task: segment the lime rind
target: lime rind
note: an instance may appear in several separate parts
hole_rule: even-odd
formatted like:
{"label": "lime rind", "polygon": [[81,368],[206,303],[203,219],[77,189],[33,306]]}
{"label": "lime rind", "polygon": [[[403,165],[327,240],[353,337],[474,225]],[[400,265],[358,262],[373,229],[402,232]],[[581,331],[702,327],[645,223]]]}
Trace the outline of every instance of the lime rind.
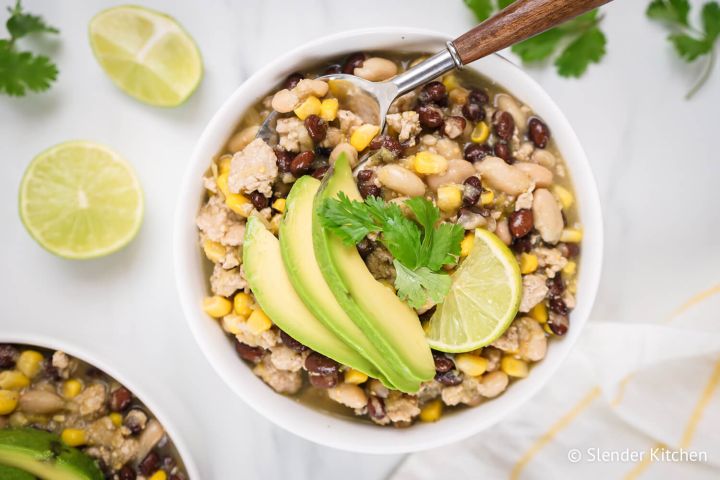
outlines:
{"label": "lime rind", "polygon": [[450,353],[457,353],[475,350],[491,343],[503,334],[515,318],[520,304],[522,289],[522,281],[518,263],[509,248],[495,235],[487,230],[477,229],[473,248],[470,254],[453,275],[453,284],[444,302],[440,304],[426,327],[427,341],[433,349]]}
{"label": "lime rind", "polygon": [[[20,184],[18,199],[19,216],[28,233],[42,248],[59,257],[70,259],[90,259],[105,256],[122,249],[135,238],[142,224],[144,213],[144,196],[139,182],[131,165],[118,154],[106,146],[83,140],[72,140],[50,147],[36,156],[27,167]],[[68,185],[82,183],[92,199],[104,196],[117,199],[120,194],[127,194],[129,207],[94,203],[93,210],[116,216],[114,220],[127,224],[121,236],[107,230],[107,225],[96,218],[83,217],[68,207],[68,203],[62,201],[64,196],[77,195],[77,191]],[[96,238],[103,235],[115,237],[99,246],[92,248],[73,248],[66,237],[75,235],[78,231],[65,232],[53,231],[52,227],[64,221],[70,215],[77,215],[78,221],[85,222],[85,227],[92,231]],[[73,176],[72,169],[51,167],[43,169],[47,161],[62,162],[75,161],[77,166],[92,160],[71,154],[73,150],[92,152],[110,161],[99,174],[90,168],[82,169],[80,175]],[[57,194],[35,199],[32,192],[33,182],[52,185],[49,192]],[[112,181],[102,184],[102,192],[96,189],[101,186],[92,180],[103,177]],[[103,188],[114,183],[116,188]],[[42,203],[38,209],[33,206],[38,202]],[[123,185],[121,179],[129,180]]]}

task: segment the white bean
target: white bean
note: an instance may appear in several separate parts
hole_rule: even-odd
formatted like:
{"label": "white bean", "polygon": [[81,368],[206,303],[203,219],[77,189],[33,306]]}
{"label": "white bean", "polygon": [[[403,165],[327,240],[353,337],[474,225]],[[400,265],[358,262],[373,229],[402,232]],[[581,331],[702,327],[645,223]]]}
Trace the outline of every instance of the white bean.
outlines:
{"label": "white bean", "polygon": [[503,219],[497,222],[495,233],[506,245],[510,245],[512,241],[512,238],[510,233],[507,219],[503,217]]}
{"label": "white bean", "polygon": [[64,408],[65,404],[64,400],[56,394],[51,392],[40,390],[31,390],[21,394],[18,404],[19,410],[26,413],[43,415],[56,413]]}
{"label": "white bean", "polygon": [[396,75],[398,70],[396,64],[390,60],[378,57],[371,57],[364,61],[362,66],[354,69],[354,75],[355,75],[370,81],[382,81],[387,80]]}
{"label": "white bean", "polygon": [[366,406],[368,400],[367,396],[362,388],[354,384],[346,383],[342,383],[328,390],[328,394],[329,398],[348,407],[355,409],[359,409]]}
{"label": "white bean", "polygon": [[339,143],[331,152],[329,157],[329,161],[332,166],[336,160],[340,155],[340,154],[345,153],[349,161],[352,169],[356,165],[358,161],[358,152],[351,144],[347,143]]}
{"label": "white bean", "polygon": [[553,175],[552,171],[536,163],[519,162],[514,164],[514,166],[529,175],[537,187],[551,187],[553,180]]}
{"label": "white bean", "polygon": [[449,160],[451,159],[462,160],[463,158],[463,154],[461,149],[459,145],[456,141],[446,138],[440,138],[437,142],[434,148],[438,154],[444,157]]}
{"label": "white bean", "polygon": [[426,177],[426,182],[432,191],[436,191],[441,186],[451,184],[462,184],[464,180],[476,173],[473,164],[465,160],[453,159],[448,160],[448,169],[443,175],[430,175]]}
{"label": "white bean", "polygon": [[532,182],[529,176],[523,171],[508,164],[500,158],[491,156],[488,156],[474,166],[481,175],[482,180],[486,181],[488,185],[507,194],[516,196],[528,190],[531,186]]}
{"label": "white bean", "polygon": [[532,361],[537,361],[541,360],[545,357],[547,349],[547,341],[545,333],[543,329],[538,322],[531,318],[527,317],[522,317],[513,323],[517,326],[519,339],[518,352],[520,356],[524,359]]}
{"label": "white bean", "polygon": [[504,110],[511,114],[515,122],[515,125],[519,132],[524,132],[527,127],[527,115],[522,110],[514,98],[506,94],[499,94],[495,96],[495,106],[500,110]]}
{"label": "white bean", "polygon": [[258,125],[254,125],[245,128],[233,135],[230,139],[228,143],[228,148],[231,152],[235,153],[241,150],[250,143],[252,142],[260,128]]}
{"label": "white bean", "polygon": [[509,380],[508,375],[499,370],[482,375],[478,388],[478,392],[484,397],[491,398],[495,397],[504,391],[507,387]]}
{"label": "white bean", "polygon": [[536,149],[531,156],[531,161],[535,163],[539,164],[548,168],[553,168],[556,163],[556,158],[552,153],[547,150],[543,149]]}
{"label": "white bean", "polygon": [[549,190],[541,188],[534,191],[533,208],[533,217],[534,227],[539,231],[542,238],[547,243],[554,244],[559,241],[564,225],[560,206],[554,196]]}
{"label": "white bean", "polygon": [[150,419],[147,424],[146,427],[141,434],[138,440],[138,453],[137,458],[143,458],[161,441],[165,434],[164,428],[156,419]]}
{"label": "white bean", "polygon": [[274,110],[280,113],[288,113],[294,110],[300,103],[299,97],[293,92],[287,89],[284,89],[277,92],[272,98],[271,105]]}
{"label": "white bean", "polygon": [[315,79],[301,79],[292,91],[300,99],[304,99],[311,95],[318,97],[324,97],[327,93],[329,89],[329,85],[326,81]]}
{"label": "white bean", "polygon": [[378,179],[382,185],[394,191],[409,197],[422,196],[425,192],[426,186],[419,177],[409,170],[398,165],[391,164],[381,167],[378,171]]}

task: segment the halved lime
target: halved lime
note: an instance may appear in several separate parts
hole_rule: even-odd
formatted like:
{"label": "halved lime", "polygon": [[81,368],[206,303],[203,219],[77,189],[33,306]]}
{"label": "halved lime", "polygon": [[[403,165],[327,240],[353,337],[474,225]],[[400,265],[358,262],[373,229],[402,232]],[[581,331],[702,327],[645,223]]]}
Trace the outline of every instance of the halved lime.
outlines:
{"label": "halved lime", "polygon": [[494,234],[484,229],[477,229],[472,250],[468,256],[452,276],[453,284],[443,303],[439,306],[426,327],[426,334],[428,342],[432,348],[441,351],[454,353],[471,351],[491,343],[504,332],[516,316],[521,298],[522,282],[518,263],[509,248]]}
{"label": "halved lime", "polygon": [[91,47],[101,66],[119,88],[142,102],[158,106],[177,106],[186,100],[198,86],[203,74],[202,60],[197,46],[187,32],[171,17],[162,13],[138,6],[119,6],[102,11],[93,18],[89,27]]}
{"label": "halved lime", "polygon": [[142,223],[143,209],[143,197],[140,185],[130,165],[116,153],[104,146],[84,141],[72,141],[57,145],[41,153],[30,163],[21,182],[19,196],[19,210],[22,221],[30,234],[45,249],[58,256],[75,259],[84,259],[102,256],[118,250],[126,245],[134,238]]}

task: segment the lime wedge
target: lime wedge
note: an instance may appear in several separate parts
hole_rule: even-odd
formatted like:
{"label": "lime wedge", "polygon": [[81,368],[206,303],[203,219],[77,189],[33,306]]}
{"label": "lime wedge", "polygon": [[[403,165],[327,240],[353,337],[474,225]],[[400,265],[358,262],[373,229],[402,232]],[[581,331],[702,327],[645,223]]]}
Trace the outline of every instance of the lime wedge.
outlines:
{"label": "lime wedge", "polygon": [[102,256],[118,250],[126,245],[134,238],[142,223],[143,209],[143,197],[140,185],[130,165],[116,153],[101,145],[83,141],[73,141],[57,145],[40,154],[30,163],[21,182],[19,196],[19,209],[21,218],[30,235],[44,248],[58,256],[75,259],[84,259]]}
{"label": "lime wedge", "polygon": [[162,13],[138,6],[119,6],[101,12],[92,19],[89,29],[92,50],[101,66],[119,88],[140,101],[153,105],[169,107],[181,104],[193,93],[202,78],[203,68],[200,53],[192,38],[173,18]]}
{"label": "lime wedge", "polygon": [[473,247],[469,255],[452,276],[453,284],[443,303],[439,306],[426,327],[426,334],[428,342],[432,348],[445,352],[468,352],[489,344],[499,337],[507,328],[516,316],[520,304],[522,283],[519,266],[513,254],[503,242],[494,234],[484,229],[477,229]]}

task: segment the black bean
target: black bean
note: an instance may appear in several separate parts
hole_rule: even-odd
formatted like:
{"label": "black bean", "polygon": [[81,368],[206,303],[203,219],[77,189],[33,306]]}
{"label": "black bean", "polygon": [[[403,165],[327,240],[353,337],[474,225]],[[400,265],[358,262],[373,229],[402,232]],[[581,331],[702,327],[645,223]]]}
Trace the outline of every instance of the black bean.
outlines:
{"label": "black bean", "polygon": [[495,112],[493,119],[493,127],[496,135],[501,139],[508,140],[513,136],[515,126],[514,119],[511,114],[505,111],[500,110]]}
{"label": "black bean", "polygon": [[316,156],[315,166],[329,165],[329,157],[332,151],[332,149],[328,147],[324,147],[317,145],[319,146],[315,146],[314,150],[315,158]]}
{"label": "black bean", "polygon": [[285,332],[280,329],[280,337],[283,344],[293,350],[299,353],[306,351],[308,348],[300,342],[295,339]]}
{"label": "black bean", "polygon": [[164,470],[168,472],[173,470],[176,466],[176,462],[174,458],[170,456],[164,456],[161,461],[161,465]]}
{"label": "black bean", "polygon": [[488,155],[492,154],[493,152],[492,148],[486,144],[482,144],[470,143],[465,147],[464,154],[464,158],[468,161],[474,163],[482,160]]}
{"label": "black bean", "polygon": [[239,341],[235,339],[235,347],[236,351],[240,357],[244,360],[249,361],[253,363],[257,363],[261,360],[265,353],[265,350],[261,347],[253,347]]}
{"label": "black bean", "polygon": [[362,52],[357,52],[348,56],[342,68],[342,73],[353,75],[355,68],[363,67],[362,66],[367,58],[366,54]]}
{"label": "black bean", "polygon": [[529,209],[521,209],[509,215],[508,224],[509,230],[513,238],[518,238],[523,237],[532,231],[534,224],[532,211]]}
{"label": "black bean", "polygon": [[451,370],[441,373],[436,373],[435,380],[442,384],[446,386],[451,386],[458,385],[462,383],[463,379],[462,375],[455,370]]}
{"label": "black bean", "polygon": [[575,243],[559,243],[558,247],[562,255],[568,258],[574,258],[578,256],[580,252],[580,246]]}
{"label": "black bean", "polygon": [[135,471],[132,467],[128,465],[124,465],[118,472],[118,480],[134,480],[136,479],[137,475]]}
{"label": "black bean", "polygon": [[321,180],[329,170],[329,165],[323,165],[313,170],[312,175],[315,178]]}
{"label": "black bean", "polygon": [[569,328],[569,319],[568,315],[559,315],[553,312],[551,312],[549,316],[548,323],[549,327],[554,334],[561,336],[566,334]]}
{"label": "black bean", "polygon": [[464,180],[463,202],[463,206],[468,207],[476,205],[479,200],[483,190],[480,179],[475,176],[471,176]]}
{"label": "black bean", "polygon": [[328,129],[328,125],[326,121],[321,118],[317,115],[312,114],[305,118],[304,124],[307,131],[311,139],[316,143],[320,143],[325,138]]}
{"label": "black bean", "polygon": [[143,475],[148,476],[152,474],[159,469],[160,465],[160,456],[154,451],[152,451],[139,463],[138,468]]}
{"label": "black bean", "polygon": [[116,412],[121,412],[127,409],[131,405],[133,394],[126,388],[121,386],[111,392],[109,402],[109,407],[111,411]]}
{"label": "black bean", "polygon": [[5,369],[13,368],[19,355],[18,349],[9,344],[2,344],[0,347],[0,368]]}
{"label": "black bean", "polygon": [[566,315],[569,313],[569,309],[566,304],[564,300],[558,296],[550,297],[549,304],[549,310],[560,315]]}
{"label": "black bean", "polygon": [[430,105],[421,105],[417,110],[419,117],[420,124],[425,128],[432,129],[440,127],[443,123],[443,116],[442,111],[438,108],[434,106]]}
{"label": "black bean", "polygon": [[445,373],[455,368],[455,364],[453,360],[443,353],[433,350],[432,354],[435,365],[436,372],[441,373]]}
{"label": "black bean", "polygon": [[384,134],[375,137],[369,144],[369,150],[378,150],[384,148],[391,152],[391,153],[397,157],[401,156],[403,151],[403,147],[400,143],[396,138],[389,135]]}
{"label": "black bean", "polygon": [[263,194],[258,191],[252,191],[249,195],[251,201],[253,205],[257,210],[261,210],[267,207],[269,203],[268,198]]}
{"label": "black bean", "polygon": [[431,307],[431,308],[419,315],[419,320],[424,323],[424,322],[429,321],[435,312],[437,307],[435,305]]}
{"label": "black bean", "polygon": [[386,415],[383,399],[371,395],[368,400],[367,407],[368,415],[373,419],[378,420],[382,420]]}
{"label": "black bean", "polygon": [[528,135],[531,140],[536,147],[541,148],[545,148],[547,144],[550,137],[550,132],[546,124],[536,117],[534,117],[529,120],[528,127]]}
{"label": "black bean", "polygon": [[513,238],[511,246],[512,250],[518,253],[529,253],[533,248],[533,242],[531,236],[524,236],[526,237]]}
{"label": "black bean", "polygon": [[507,142],[501,140],[495,143],[493,150],[494,150],[494,155],[502,159],[509,164],[513,164],[515,160],[512,155],[511,149]]}
{"label": "black bean", "polygon": [[309,374],[308,377],[309,380],[312,385],[317,388],[331,388],[337,385],[340,381],[338,372],[327,375],[323,375]]}
{"label": "black bean", "polygon": [[555,276],[546,280],[546,285],[549,290],[548,294],[550,298],[561,298],[565,290],[565,284],[560,274],[558,272]]}
{"label": "black bean", "polygon": [[482,105],[478,103],[468,101],[462,108],[462,112],[465,118],[471,121],[476,122],[483,120],[485,117],[485,111]]}
{"label": "black bean", "polygon": [[286,151],[279,148],[275,148],[274,152],[276,156],[277,160],[276,162],[280,173],[288,173],[290,172],[293,156],[291,153]]}
{"label": "black bean", "polygon": [[374,172],[371,170],[360,170],[357,175],[358,181],[363,182],[368,182],[373,178]]}
{"label": "black bean", "polygon": [[356,246],[358,251],[360,255],[364,258],[368,256],[371,252],[375,250],[376,246],[375,242],[366,237],[365,236]]}
{"label": "black bean", "polygon": [[333,64],[329,66],[324,70],[323,75],[339,74],[342,73],[342,67],[338,64]]}
{"label": "black bean", "polygon": [[474,103],[482,105],[486,105],[489,101],[489,97],[486,91],[476,89],[472,89],[468,96],[468,101]]}
{"label": "black bean", "polygon": [[310,373],[318,375],[330,375],[339,372],[339,364],[335,361],[317,352],[311,352],[305,360],[304,365],[306,370]]}
{"label": "black bean", "polygon": [[298,153],[292,161],[290,168],[291,173],[296,177],[299,177],[309,172],[312,166],[312,164],[315,158],[315,153],[309,151]]}
{"label": "black bean", "polygon": [[131,434],[137,434],[145,428],[147,420],[147,415],[142,410],[134,408],[135,409],[130,410],[123,420],[123,425],[130,430]]}
{"label": "black bean", "polygon": [[371,196],[377,197],[381,197],[382,193],[380,187],[374,184],[370,183],[361,183],[358,187],[361,194],[364,199]]}
{"label": "black bean", "polygon": [[299,82],[300,80],[304,79],[304,75],[298,72],[295,72],[291,74],[284,80],[283,87],[285,89],[291,89],[295,87]]}
{"label": "black bean", "polygon": [[446,88],[442,82],[434,81],[423,86],[418,96],[418,102],[421,104],[426,104],[433,103],[439,106],[443,106],[447,105],[447,93]]}

